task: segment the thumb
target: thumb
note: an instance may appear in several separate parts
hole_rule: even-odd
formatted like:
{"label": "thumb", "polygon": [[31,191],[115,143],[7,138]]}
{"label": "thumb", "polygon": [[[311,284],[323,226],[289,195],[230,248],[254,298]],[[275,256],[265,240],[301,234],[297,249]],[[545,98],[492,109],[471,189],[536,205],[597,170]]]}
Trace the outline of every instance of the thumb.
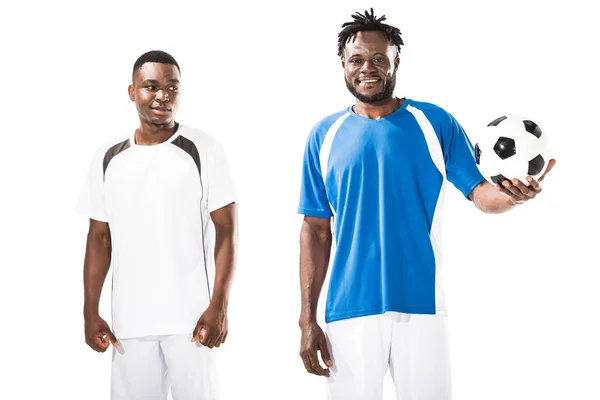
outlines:
{"label": "thumb", "polygon": [[206,328],[203,326],[201,322],[199,322],[193,332],[193,335],[191,341],[193,342],[197,340],[203,340],[206,332]]}
{"label": "thumb", "polygon": [[323,361],[327,367],[331,367],[333,364],[331,359],[331,355],[329,351],[328,345],[326,340],[324,340],[319,344],[319,348],[321,355],[321,357]]}
{"label": "thumb", "polygon": [[119,347],[119,343],[116,338],[116,337],[110,329],[107,329],[107,330],[103,332],[108,338],[111,344],[115,347]]}

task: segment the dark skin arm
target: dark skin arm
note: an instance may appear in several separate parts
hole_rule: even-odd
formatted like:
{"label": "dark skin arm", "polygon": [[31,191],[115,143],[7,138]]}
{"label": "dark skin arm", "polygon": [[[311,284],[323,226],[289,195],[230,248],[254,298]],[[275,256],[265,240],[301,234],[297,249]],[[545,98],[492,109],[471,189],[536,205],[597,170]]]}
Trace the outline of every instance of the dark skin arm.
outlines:
{"label": "dark skin arm", "polygon": [[555,165],[556,160],[551,158],[543,175],[537,180],[528,178],[527,184],[515,179],[511,181],[507,180],[503,181],[501,185],[499,184],[494,185],[486,181],[482,182],[474,188],[469,197],[474,203],[477,208],[486,213],[497,214],[505,212],[510,210],[516,206],[534,198],[542,191],[540,183]]}
{"label": "dark skin arm", "polygon": [[111,258],[111,236],[108,223],[90,219],[84,263],[84,309],[85,331],[86,343],[93,349],[99,352],[105,352],[111,342],[116,348],[119,345],[114,335],[106,321],[99,316],[99,303],[104,282],[110,266]]}
{"label": "dark skin arm", "polygon": [[229,295],[233,279],[236,262],[237,250],[237,232],[238,228],[237,215],[237,206],[234,202],[226,206],[214,211],[210,214],[215,228],[216,237],[215,244],[215,280],[212,298],[208,307],[199,319],[193,331],[192,342],[198,340],[202,344],[210,348],[218,347],[225,342],[228,332],[227,312]]}
{"label": "dark skin arm", "polygon": [[[326,336],[316,320],[317,305],[323,284],[327,273],[332,241],[332,236],[329,218],[304,217],[300,237],[300,273],[301,295],[301,312],[299,323],[302,333],[300,354],[307,372],[320,376],[330,377],[329,367],[333,366],[328,348]],[[327,367],[323,368],[319,361],[317,351],[320,351],[321,358]]]}

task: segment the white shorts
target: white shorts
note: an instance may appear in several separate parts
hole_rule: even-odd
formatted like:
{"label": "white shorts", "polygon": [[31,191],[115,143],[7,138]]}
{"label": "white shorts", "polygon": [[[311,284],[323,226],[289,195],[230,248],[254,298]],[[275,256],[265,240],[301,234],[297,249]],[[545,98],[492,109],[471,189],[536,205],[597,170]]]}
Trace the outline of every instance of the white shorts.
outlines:
{"label": "white shorts", "polygon": [[389,312],[384,314],[346,319],[327,324],[326,328],[333,364],[331,371],[331,377],[327,379],[327,399],[332,400],[381,400],[383,395],[383,382],[389,366],[392,379],[396,388],[396,399],[401,400],[451,400],[450,360],[449,355],[447,315],[426,315]]}
{"label": "white shorts", "polygon": [[191,335],[178,335],[156,336],[131,339],[121,339],[119,348],[113,348],[111,379],[111,400],[167,400],[170,387],[173,400],[218,400],[215,349],[210,349],[195,342],[191,342]]}

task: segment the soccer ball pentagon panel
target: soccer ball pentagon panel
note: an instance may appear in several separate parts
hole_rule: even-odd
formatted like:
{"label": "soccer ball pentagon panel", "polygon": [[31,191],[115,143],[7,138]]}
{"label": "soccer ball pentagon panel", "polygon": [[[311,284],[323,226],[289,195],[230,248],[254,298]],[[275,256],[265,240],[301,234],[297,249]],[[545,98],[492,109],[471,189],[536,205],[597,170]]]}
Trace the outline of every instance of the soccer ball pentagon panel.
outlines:
{"label": "soccer ball pentagon panel", "polygon": [[481,172],[490,183],[500,183],[506,179],[510,180],[517,178],[527,186],[526,176],[530,176],[535,179],[539,179],[545,170],[550,159],[547,136],[534,121],[517,115],[508,115],[497,118],[488,124],[486,129],[481,134],[479,142],[475,146],[475,156],[477,164]]}

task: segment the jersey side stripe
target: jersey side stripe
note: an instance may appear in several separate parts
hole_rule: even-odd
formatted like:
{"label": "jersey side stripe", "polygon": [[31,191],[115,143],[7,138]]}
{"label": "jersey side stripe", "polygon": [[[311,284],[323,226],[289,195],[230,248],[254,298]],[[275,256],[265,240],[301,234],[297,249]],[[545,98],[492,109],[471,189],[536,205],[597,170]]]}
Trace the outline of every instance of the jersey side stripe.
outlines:
{"label": "jersey side stripe", "polygon": [[171,142],[172,144],[180,148],[184,151],[190,155],[197,167],[200,178],[201,176],[201,165],[199,153],[195,144],[190,140],[183,136],[179,136]]}
{"label": "jersey side stripe", "polygon": [[130,147],[130,141],[131,140],[127,139],[109,148],[106,152],[103,161],[103,179],[105,179],[106,170],[111,160],[117,155]]}
{"label": "jersey side stripe", "polygon": [[446,178],[446,172],[443,154],[440,142],[432,125],[423,112],[411,105],[407,105],[407,110],[412,113],[416,120],[424,135],[431,158],[437,168],[444,178]]}
{"label": "jersey side stripe", "polygon": [[[171,143],[181,149],[189,155],[197,166],[201,188],[201,203],[204,196],[204,189],[202,179],[201,170],[201,162],[198,150],[194,142],[189,139],[185,137],[180,135],[174,140]],[[206,252],[204,240],[204,230],[202,234],[202,248],[206,281],[208,294],[209,299],[211,299],[211,287],[209,279],[209,275],[208,271],[207,262]],[[204,229],[204,221],[202,218],[202,209],[201,211],[201,223]]]}
{"label": "jersey side stripe", "polygon": [[319,156],[321,171],[321,175],[326,188],[326,179],[328,164],[329,157],[333,141],[340,127],[345,120],[350,114],[346,112],[336,120],[334,124],[330,127],[326,133],[322,144],[319,152]]}
{"label": "jersey side stripe", "polygon": [[442,206],[444,201],[446,188],[446,173],[442,147],[433,127],[430,122],[422,111],[408,104],[407,110],[412,113],[422,131],[426,141],[431,158],[439,171],[443,177],[438,197],[432,218],[432,224],[430,232],[430,238],[434,254],[435,266],[435,294],[436,314],[442,314],[446,313],[446,305],[444,289],[444,276],[442,262],[441,242]]}

